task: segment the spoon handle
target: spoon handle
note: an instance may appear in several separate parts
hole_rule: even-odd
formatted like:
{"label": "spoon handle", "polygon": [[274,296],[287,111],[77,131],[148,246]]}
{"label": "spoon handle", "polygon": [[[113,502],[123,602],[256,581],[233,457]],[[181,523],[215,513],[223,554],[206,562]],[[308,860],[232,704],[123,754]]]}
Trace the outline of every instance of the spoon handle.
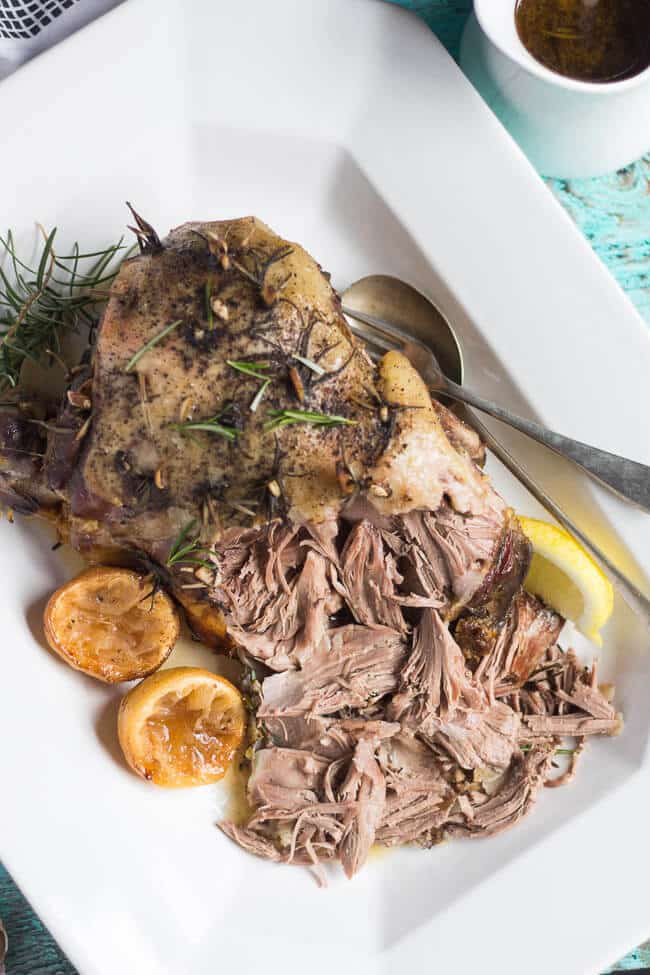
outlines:
{"label": "spoon handle", "polygon": [[597,480],[625,499],[650,512],[650,467],[575,440],[552,431],[533,421],[520,417],[448,380],[444,390],[453,398],[461,401],[509,425],[560,455],[572,461]]}
{"label": "spoon handle", "polygon": [[477,431],[489,449],[561,526],[581,544],[601,567],[626,603],[645,624],[650,627],[650,600],[600,549],[589,537],[582,532],[548,494],[531,477],[525,469],[494,436],[476,415],[467,409],[466,414],[471,426]]}

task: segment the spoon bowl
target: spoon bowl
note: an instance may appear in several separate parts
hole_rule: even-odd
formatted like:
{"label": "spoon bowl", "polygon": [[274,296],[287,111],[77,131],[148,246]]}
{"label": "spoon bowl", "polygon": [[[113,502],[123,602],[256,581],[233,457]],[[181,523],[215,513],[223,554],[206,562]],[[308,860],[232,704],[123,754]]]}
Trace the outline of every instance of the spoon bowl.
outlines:
{"label": "spoon bowl", "polygon": [[341,297],[345,306],[356,311],[385,320],[401,329],[407,339],[416,340],[433,353],[444,375],[458,385],[462,385],[464,368],[461,346],[449,321],[432,301],[409,284],[389,275],[378,274],[365,277],[350,286]]}

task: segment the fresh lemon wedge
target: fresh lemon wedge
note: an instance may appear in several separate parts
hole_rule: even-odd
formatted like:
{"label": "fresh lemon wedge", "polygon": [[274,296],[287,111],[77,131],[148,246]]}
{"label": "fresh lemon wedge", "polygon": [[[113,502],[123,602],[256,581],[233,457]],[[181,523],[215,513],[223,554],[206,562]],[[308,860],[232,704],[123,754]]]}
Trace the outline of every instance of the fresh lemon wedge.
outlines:
{"label": "fresh lemon wedge", "polygon": [[246,726],[246,712],[242,698],[236,687],[223,677],[204,669],[192,667],[178,667],[158,671],[133,688],[122,700],[118,716],[118,736],[126,761],[137,774],[158,785],[172,788],[194,786],[215,782],[223,777],[242,741]]}
{"label": "fresh lemon wedge", "polygon": [[611,615],[613,607],[613,589],[608,579],[587,552],[563,529],[540,520],[520,516],[519,521],[524,532],[532,544],[533,558],[524,585],[527,590],[537,596],[566,619],[571,620],[580,632],[597,645],[602,646],[600,631]]}

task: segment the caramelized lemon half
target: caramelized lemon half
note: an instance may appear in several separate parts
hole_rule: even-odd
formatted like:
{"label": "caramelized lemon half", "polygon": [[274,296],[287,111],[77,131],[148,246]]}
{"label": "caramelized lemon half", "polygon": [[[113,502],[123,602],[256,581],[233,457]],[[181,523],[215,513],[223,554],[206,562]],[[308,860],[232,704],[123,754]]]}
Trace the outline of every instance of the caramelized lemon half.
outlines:
{"label": "caramelized lemon half", "polygon": [[124,697],[118,714],[118,736],[126,761],[138,775],[162,787],[189,787],[215,782],[224,776],[243,738],[246,726],[246,711],[239,691],[225,678],[201,668],[181,667],[162,670],[145,679]]}
{"label": "caramelized lemon half", "polygon": [[45,636],[50,647],[71,666],[104,682],[111,683],[136,679],[151,673],[167,658],[178,638],[180,625],[178,614],[171,599],[160,590],[154,593],[151,578],[125,568],[95,567],[83,572],[54,593],[46,606],[44,617]]}

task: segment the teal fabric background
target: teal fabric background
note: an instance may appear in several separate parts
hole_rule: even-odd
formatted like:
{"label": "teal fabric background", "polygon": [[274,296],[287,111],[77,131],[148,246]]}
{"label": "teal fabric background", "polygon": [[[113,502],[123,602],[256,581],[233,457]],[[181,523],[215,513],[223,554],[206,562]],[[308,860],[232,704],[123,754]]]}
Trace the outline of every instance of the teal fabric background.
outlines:
{"label": "teal fabric background", "polygon": [[[650,154],[626,169],[599,179],[574,181],[548,180],[549,190],[555,194],[579,226],[595,250],[645,317],[650,323]],[[0,864],[0,913],[11,941],[7,961],[7,975],[76,975],[74,970]],[[393,0],[400,5],[416,11],[436,33],[453,56],[457,56],[460,37],[471,6],[470,0]],[[630,953],[609,971],[628,971],[650,966],[650,943]],[[648,912],[648,929],[650,933],[650,906]]]}

